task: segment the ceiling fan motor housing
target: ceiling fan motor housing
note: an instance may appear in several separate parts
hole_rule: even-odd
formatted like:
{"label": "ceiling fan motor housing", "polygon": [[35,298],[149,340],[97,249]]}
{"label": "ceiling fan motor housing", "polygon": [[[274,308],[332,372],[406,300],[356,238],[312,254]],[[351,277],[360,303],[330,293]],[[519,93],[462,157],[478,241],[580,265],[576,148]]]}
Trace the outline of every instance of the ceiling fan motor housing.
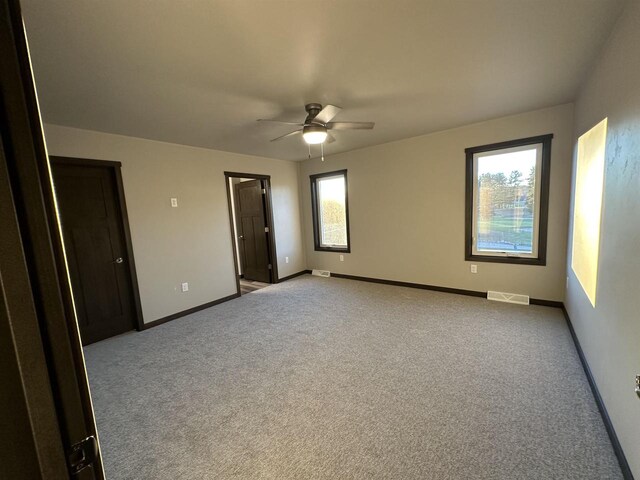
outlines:
{"label": "ceiling fan motor housing", "polygon": [[323,107],[321,104],[315,103],[312,103],[305,105],[305,109],[308,113],[308,115],[306,119],[305,120],[305,124],[311,123],[320,112],[321,111]]}

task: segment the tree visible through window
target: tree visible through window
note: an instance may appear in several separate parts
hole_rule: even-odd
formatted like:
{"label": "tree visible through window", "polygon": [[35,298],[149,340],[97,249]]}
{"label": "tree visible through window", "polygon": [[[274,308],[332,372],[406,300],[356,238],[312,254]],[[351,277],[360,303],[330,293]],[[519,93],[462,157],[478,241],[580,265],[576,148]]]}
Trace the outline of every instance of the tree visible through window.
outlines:
{"label": "tree visible through window", "polygon": [[311,176],[312,205],[314,217],[315,250],[344,251],[349,251],[348,220],[347,193],[347,181],[346,170]]}
{"label": "tree visible through window", "polygon": [[467,259],[494,261],[516,261],[520,263],[544,263],[546,240],[546,210],[548,190],[548,171],[551,136],[544,136],[467,149]]}
{"label": "tree visible through window", "polygon": [[[533,240],[536,175],[536,147],[519,152],[488,156],[480,158],[477,163],[478,173],[477,188],[479,196],[477,203],[478,212],[476,250],[496,250],[533,253]],[[529,172],[526,178],[523,172]]]}

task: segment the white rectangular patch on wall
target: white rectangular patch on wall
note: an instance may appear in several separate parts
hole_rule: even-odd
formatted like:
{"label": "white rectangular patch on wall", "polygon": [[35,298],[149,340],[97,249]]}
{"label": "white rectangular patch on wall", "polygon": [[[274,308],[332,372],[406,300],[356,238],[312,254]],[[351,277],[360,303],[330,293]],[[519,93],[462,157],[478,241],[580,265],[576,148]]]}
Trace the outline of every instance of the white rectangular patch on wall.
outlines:
{"label": "white rectangular patch on wall", "polygon": [[601,221],[604,185],[605,148],[607,129],[607,120],[606,118],[578,139],[576,179],[574,201],[572,256],[572,269],[591,303],[595,307],[596,299]]}

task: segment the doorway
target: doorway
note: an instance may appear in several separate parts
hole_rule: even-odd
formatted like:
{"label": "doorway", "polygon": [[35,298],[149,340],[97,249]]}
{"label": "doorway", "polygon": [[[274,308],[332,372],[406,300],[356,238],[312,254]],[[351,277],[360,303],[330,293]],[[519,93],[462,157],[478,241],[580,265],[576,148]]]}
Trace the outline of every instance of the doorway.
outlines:
{"label": "doorway", "polygon": [[234,263],[236,271],[238,292],[244,295],[260,289],[277,282],[278,277],[277,273],[275,241],[271,200],[270,176],[265,175],[225,172],[225,179],[228,197],[230,221],[233,240]]}
{"label": "doorway", "polygon": [[103,161],[58,157],[51,157],[53,179],[71,283],[82,343],[86,345],[141,327],[141,311],[120,172],[120,163]]}

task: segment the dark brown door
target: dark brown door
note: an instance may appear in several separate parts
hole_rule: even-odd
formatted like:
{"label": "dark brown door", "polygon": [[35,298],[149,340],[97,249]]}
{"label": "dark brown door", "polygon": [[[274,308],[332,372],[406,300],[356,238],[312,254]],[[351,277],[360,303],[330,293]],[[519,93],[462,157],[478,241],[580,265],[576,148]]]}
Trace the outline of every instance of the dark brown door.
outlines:
{"label": "dark brown door", "polygon": [[128,267],[122,217],[113,167],[107,166],[53,164],[54,186],[58,204],[74,299],[83,346],[130,330],[135,329],[135,314],[131,279]]}
{"label": "dark brown door", "polygon": [[236,209],[240,256],[244,279],[271,283],[268,237],[265,230],[266,222],[266,214],[263,190],[264,186],[262,180],[253,180],[237,183],[235,188]]}

